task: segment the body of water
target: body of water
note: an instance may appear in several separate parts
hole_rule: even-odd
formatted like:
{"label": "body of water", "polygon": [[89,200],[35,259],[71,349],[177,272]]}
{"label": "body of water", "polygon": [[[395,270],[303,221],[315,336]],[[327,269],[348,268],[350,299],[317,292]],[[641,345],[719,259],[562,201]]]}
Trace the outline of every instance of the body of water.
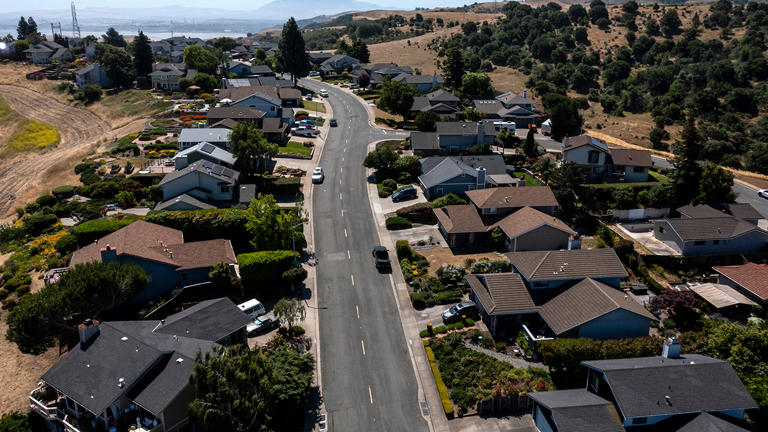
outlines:
{"label": "body of water", "polygon": [[[144,30],[144,32],[150,39],[155,41],[175,36],[180,36],[195,37],[203,39],[210,39],[220,37],[229,37],[234,38],[246,36],[247,32],[239,31],[191,31],[187,32],[183,31],[174,31],[160,29],[156,30]],[[106,28],[81,28],[81,36],[92,35],[99,37],[106,32]],[[138,29],[117,28],[118,32],[124,36],[129,40],[138,34]],[[15,27],[11,28],[0,27],[0,38],[11,33],[15,38],[17,33]],[[50,36],[50,27],[46,28],[41,26],[39,28],[42,34]],[[71,37],[71,29],[62,28],[63,37]],[[255,33],[260,31],[255,29],[251,32]]]}

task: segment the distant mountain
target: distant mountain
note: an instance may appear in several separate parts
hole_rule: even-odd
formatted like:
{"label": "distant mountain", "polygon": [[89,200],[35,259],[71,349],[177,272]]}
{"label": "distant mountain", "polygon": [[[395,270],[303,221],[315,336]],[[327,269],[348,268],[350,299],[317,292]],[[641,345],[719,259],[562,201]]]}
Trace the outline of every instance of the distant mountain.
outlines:
{"label": "distant mountain", "polygon": [[334,15],[342,12],[355,11],[364,11],[378,9],[388,9],[376,4],[355,0],[317,0],[310,2],[303,0],[274,0],[253,11],[258,13],[262,19],[285,19],[292,17],[299,19],[313,18],[322,15]]}

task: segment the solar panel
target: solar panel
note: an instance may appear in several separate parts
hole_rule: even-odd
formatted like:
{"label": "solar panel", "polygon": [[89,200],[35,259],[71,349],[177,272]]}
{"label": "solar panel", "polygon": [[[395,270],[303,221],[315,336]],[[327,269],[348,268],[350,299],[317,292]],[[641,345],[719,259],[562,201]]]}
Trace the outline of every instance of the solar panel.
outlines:
{"label": "solar panel", "polygon": [[214,145],[207,143],[206,143],[201,147],[201,151],[206,153],[210,154],[214,151],[215,147]]}
{"label": "solar panel", "polygon": [[212,170],[215,166],[215,164],[210,161],[204,160],[202,163],[203,167],[209,170]]}
{"label": "solar panel", "polygon": [[221,175],[224,169],[222,166],[216,165],[215,167],[214,165],[213,172],[214,174]]}
{"label": "solar panel", "polygon": [[234,175],[234,171],[230,169],[226,168],[225,167],[222,171],[222,175],[227,177],[232,178]]}

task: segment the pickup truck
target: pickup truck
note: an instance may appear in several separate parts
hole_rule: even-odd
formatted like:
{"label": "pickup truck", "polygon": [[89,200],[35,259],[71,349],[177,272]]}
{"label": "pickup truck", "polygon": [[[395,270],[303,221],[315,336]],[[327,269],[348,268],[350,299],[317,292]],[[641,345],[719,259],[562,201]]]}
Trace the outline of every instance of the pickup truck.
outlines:
{"label": "pickup truck", "polygon": [[318,133],[318,131],[312,128],[311,128],[304,126],[299,126],[291,129],[291,134],[298,136],[313,137]]}

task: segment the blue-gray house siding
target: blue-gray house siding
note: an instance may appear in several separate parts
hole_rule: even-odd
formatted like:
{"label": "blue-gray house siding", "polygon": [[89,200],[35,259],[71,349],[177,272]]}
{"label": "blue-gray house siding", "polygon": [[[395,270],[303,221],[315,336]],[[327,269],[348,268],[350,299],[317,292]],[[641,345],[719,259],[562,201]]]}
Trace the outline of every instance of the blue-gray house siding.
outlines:
{"label": "blue-gray house siding", "polygon": [[573,334],[569,333],[560,336],[567,337],[586,338],[603,340],[635,337],[648,336],[650,324],[650,319],[623,309],[619,309],[594,319],[583,324],[573,330]]}

